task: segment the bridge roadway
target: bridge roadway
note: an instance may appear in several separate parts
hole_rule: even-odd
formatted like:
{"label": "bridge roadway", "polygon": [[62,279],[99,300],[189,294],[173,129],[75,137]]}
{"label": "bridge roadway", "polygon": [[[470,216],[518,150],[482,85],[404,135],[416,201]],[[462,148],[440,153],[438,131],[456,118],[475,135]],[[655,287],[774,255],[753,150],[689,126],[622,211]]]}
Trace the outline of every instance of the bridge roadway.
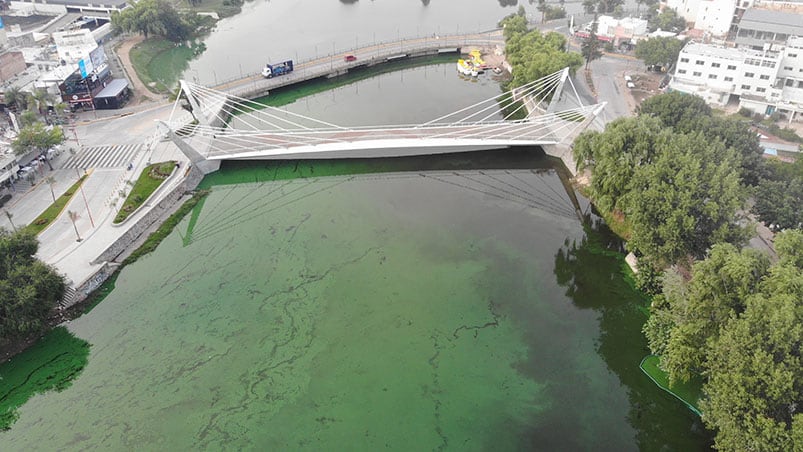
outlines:
{"label": "bridge roadway", "polygon": [[[504,46],[504,38],[501,29],[478,33],[419,37],[379,43],[309,60],[294,62],[294,72],[266,80],[259,72],[250,74],[209,87],[215,90],[224,92],[241,98],[250,99],[266,95],[274,89],[321,77],[333,77],[345,74],[350,70],[402,59],[443,53],[458,52],[467,47],[492,47],[498,45]],[[344,60],[347,55],[354,55],[357,60],[348,62]]]}
{"label": "bridge roadway", "polygon": [[565,128],[575,128],[579,123],[568,121],[549,122],[536,120],[521,122],[487,123],[481,124],[393,127],[380,129],[370,128],[315,130],[301,130],[285,132],[272,132],[230,133],[224,132],[211,136],[207,134],[191,138],[196,149],[206,149],[205,158],[211,160],[301,158],[344,158],[413,155],[424,153],[435,153],[492,149],[510,146],[527,146],[553,144],[559,143],[556,133]]}

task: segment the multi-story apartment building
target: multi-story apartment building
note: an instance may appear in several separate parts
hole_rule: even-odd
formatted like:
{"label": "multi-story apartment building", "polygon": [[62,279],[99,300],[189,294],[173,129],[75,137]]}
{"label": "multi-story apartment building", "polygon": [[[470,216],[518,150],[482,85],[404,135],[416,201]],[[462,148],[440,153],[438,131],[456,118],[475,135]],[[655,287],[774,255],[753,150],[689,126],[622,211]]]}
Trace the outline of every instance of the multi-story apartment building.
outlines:
{"label": "multi-story apartment building", "polygon": [[673,90],[699,95],[709,103],[720,106],[737,104],[754,112],[768,115],[777,112],[785,116],[789,121],[802,120],[803,106],[803,38],[789,38],[784,49],[776,50],[770,48],[761,51],[748,48],[733,48],[715,45],[709,45],[692,42],[686,45],[680,53],[674,76],[668,87]]}
{"label": "multi-story apartment building", "polygon": [[691,24],[692,28],[704,31],[713,36],[720,37],[726,36],[741,13],[752,4],[752,0],[666,0],[666,6],[676,10],[678,14]]}

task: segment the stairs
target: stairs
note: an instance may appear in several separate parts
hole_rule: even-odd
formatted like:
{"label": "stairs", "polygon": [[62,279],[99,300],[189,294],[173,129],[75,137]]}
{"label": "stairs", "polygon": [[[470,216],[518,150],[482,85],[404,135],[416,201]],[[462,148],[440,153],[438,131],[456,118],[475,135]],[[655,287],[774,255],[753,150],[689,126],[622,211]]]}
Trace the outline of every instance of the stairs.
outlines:
{"label": "stairs", "polygon": [[64,295],[58,304],[59,308],[64,309],[69,308],[73,304],[76,297],[76,292],[74,288],[68,285],[65,290]]}

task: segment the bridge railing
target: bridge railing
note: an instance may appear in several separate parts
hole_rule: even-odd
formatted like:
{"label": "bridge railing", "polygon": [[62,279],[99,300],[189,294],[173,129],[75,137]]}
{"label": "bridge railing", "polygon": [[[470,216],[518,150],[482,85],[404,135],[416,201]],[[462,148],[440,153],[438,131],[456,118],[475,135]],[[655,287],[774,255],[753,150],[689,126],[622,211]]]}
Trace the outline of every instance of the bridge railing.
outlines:
{"label": "bridge railing", "polygon": [[[420,37],[392,40],[378,41],[365,46],[335,49],[323,55],[300,60],[294,62],[294,69],[292,73],[271,79],[263,79],[260,72],[249,72],[222,80],[215,80],[215,84],[211,88],[221,91],[231,92],[231,89],[257,81],[280,84],[296,79],[303,79],[310,78],[310,74],[319,74],[324,75],[338,69],[360,66],[372,61],[381,60],[420,51],[500,44],[504,43],[500,29],[495,29],[484,32],[458,35],[431,35]],[[355,55],[358,59],[352,62],[344,62],[344,55]]]}

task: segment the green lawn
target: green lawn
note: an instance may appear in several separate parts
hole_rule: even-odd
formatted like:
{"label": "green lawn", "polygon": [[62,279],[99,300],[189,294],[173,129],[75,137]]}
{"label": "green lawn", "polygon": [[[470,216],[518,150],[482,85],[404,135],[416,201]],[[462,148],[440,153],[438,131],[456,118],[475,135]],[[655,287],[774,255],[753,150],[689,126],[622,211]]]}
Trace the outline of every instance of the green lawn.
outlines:
{"label": "green lawn", "polygon": [[644,373],[648,375],[657,385],[680,400],[691,410],[698,415],[702,415],[699,406],[699,402],[702,391],[702,377],[697,377],[686,383],[678,384],[670,387],[667,374],[659,367],[660,357],[653,355],[649,355],[642,360],[640,367]]}
{"label": "green lawn", "polygon": [[172,42],[160,37],[152,37],[134,46],[129,53],[135,71],[142,82],[153,92],[158,94],[170,92],[175,89],[180,76],[187,69],[189,62],[205,48],[203,43],[188,47],[184,44],[177,46]]}
{"label": "green lawn", "polygon": [[176,165],[176,161],[168,161],[148,165],[142,172],[140,176],[131,189],[122,207],[118,212],[114,220],[115,225],[123,221],[141,205],[162,183],[172,172]]}
{"label": "green lawn", "polygon": [[54,219],[58,217],[75,194],[87,176],[83,176],[73,185],[42,213],[28,225],[24,229],[33,233],[38,234],[50,225]]}

